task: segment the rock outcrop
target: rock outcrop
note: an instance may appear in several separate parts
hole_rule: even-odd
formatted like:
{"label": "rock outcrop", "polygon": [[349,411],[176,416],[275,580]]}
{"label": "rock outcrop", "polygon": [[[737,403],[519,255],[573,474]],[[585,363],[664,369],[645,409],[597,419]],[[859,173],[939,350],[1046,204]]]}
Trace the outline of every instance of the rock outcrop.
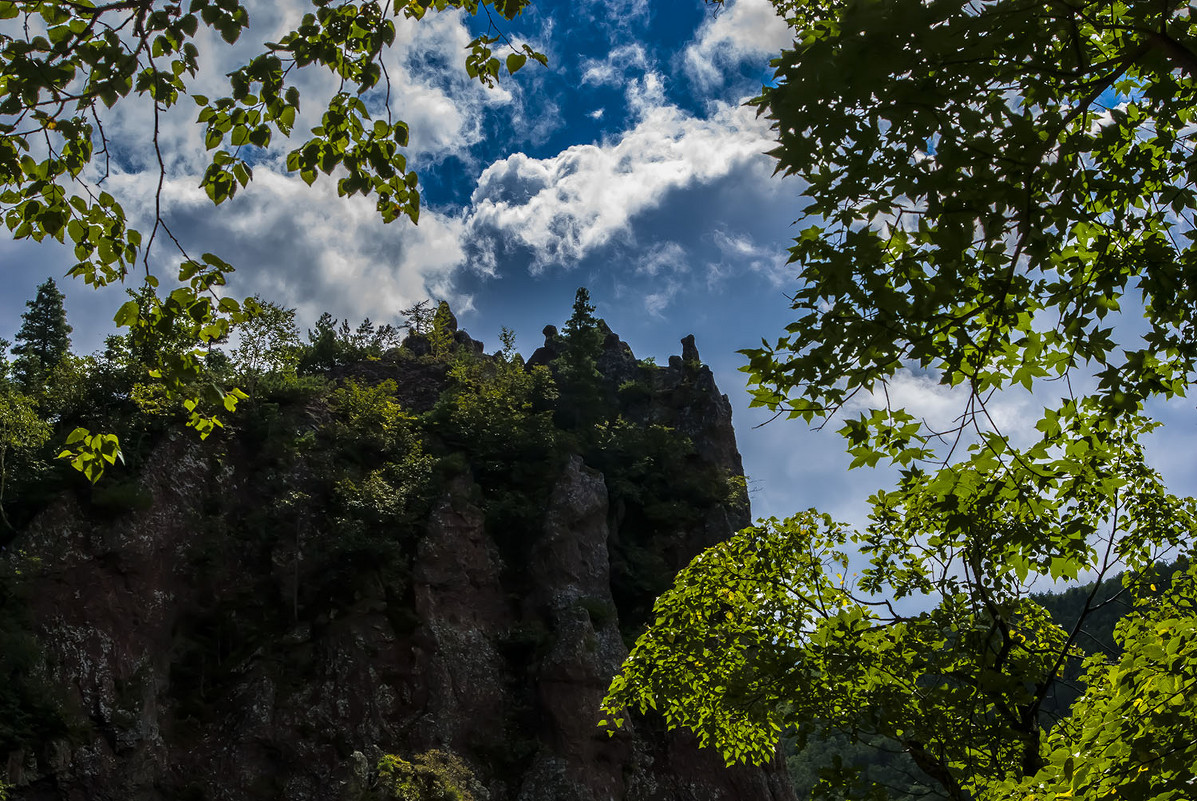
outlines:
{"label": "rock outcrop", "polygon": [[[201,444],[181,432],[161,442],[135,480],[139,507],[99,521],[83,496],[62,496],[40,514],[18,543],[29,581],[30,613],[45,656],[45,672],[63,701],[70,734],[7,756],[7,779],[17,800],[120,799],[127,801],[170,799],[352,799],[370,796],[374,766],[383,754],[413,755],[437,748],[457,754],[471,768],[490,801],[788,801],[793,795],[780,767],[727,769],[716,753],[698,750],[688,737],[665,733],[659,721],[637,720],[613,738],[597,728],[599,701],[627,652],[628,608],[646,609],[651,597],[626,601],[639,585],[627,578],[636,555],[649,549],[668,575],[749,519],[745,497],[709,502],[672,527],[616,498],[606,476],[574,452],[553,467],[536,527],[519,537],[499,530],[469,466],[448,476],[405,548],[401,571],[381,576],[361,568],[349,587],[332,580],[323,606],[300,598],[312,580],[311,556],[335,535],[311,511],[318,499],[301,477],[305,468],[264,460],[260,445],[234,436]],[[729,406],[690,338],[668,368],[638,363],[627,344],[608,330],[598,362],[606,387],[628,418],[683,433],[694,446],[690,459],[743,484]],[[428,410],[446,373],[440,366],[385,360],[342,372],[366,380],[395,379],[402,398],[405,378],[413,409]],[[529,363],[552,364],[556,330]],[[462,346],[477,349],[464,332],[455,333]]]}

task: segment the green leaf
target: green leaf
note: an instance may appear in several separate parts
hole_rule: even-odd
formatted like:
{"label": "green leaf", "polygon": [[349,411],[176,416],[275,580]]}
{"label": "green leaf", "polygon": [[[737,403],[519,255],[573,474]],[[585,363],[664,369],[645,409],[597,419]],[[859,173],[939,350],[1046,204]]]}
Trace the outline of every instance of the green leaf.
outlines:
{"label": "green leaf", "polygon": [[134,324],[139,317],[140,309],[138,302],[135,300],[130,300],[121,306],[114,318],[115,324],[119,327],[128,327]]}

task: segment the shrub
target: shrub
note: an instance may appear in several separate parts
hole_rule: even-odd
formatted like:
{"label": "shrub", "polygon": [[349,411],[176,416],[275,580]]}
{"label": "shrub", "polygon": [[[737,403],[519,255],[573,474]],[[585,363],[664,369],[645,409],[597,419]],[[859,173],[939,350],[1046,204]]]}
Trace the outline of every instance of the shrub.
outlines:
{"label": "shrub", "polygon": [[410,762],[394,755],[384,755],[378,763],[378,771],[383,798],[405,801],[483,801],[487,794],[468,767],[454,754],[439,750],[431,750],[413,758]]}

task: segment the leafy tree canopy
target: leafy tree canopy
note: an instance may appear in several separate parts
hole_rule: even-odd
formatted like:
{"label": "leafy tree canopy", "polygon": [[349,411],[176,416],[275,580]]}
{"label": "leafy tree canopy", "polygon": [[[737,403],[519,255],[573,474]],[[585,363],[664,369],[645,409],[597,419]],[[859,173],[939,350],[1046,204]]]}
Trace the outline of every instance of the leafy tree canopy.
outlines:
{"label": "leafy tree canopy", "polygon": [[[204,57],[199,42],[235,43],[250,26],[249,12],[238,0],[193,0],[184,4],[141,0],[105,3],[44,0],[0,1],[0,21],[10,20],[0,37],[0,214],[16,239],[71,241],[77,262],[69,272],[95,287],[127,279],[140,260],[148,289],[160,286],[149,262],[154,245],[171,241],[179,255],[178,285],[152,302],[130,300],[116,313],[115,322],[141,340],[183,326],[192,343],[212,343],[254,312],[219,290],[234,267],[214,253],[187,254],[173,235],[157,201],[148,232],[130,228],[120,200],[101,188],[110,147],[102,125],[103,110],[120,104],[147,103],[155,121],[141,142],[123,141],[121,147],[158,154],[160,192],[167,169],[158,138],[158,118],[189,95],[199,108],[197,123],[211,157],[201,183],[212,203],[221,204],[252,180],[254,155],[281,139],[293,142],[285,164],[310,185],[321,175],[335,175],[339,194],[373,196],[379,216],[387,223],[402,217],[419,220],[418,178],[405,161],[409,127],[366,95],[371,89],[389,82],[381,57],[396,41],[395,17],[419,20],[428,12],[458,9],[509,20],[521,13],[529,0],[501,0],[492,7],[477,0],[396,0],[387,3],[316,0],[295,27],[228,74],[228,93],[215,99],[191,93],[189,86]],[[545,57],[525,46],[516,47],[495,27],[470,42],[464,67],[469,75],[490,86],[502,72],[515,73],[530,58],[544,63]],[[306,69],[328,70],[339,80],[339,90],[328,99],[318,124],[306,136],[294,130],[300,106],[299,74]],[[169,390],[188,396],[204,371],[202,348],[169,354],[150,367]],[[216,411],[234,407],[238,395],[220,393],[187,401],[193,427],[210,432]],[[509,51],[503,61],[493,48]]]}
{"label": "leafy tree canopy", "polygon": [[299,331],[294,321],[296,311],[265,300],[259,296],[254,296],[246,305],[251,307],[252,317],[238,328],[238,342],[231,352],[232,361],[236,364],[251,398],[259,378],[264,374],[273,371],[283,372],[294,371],[298,360]]}
{"label": "leafy tree canopy", "polygon": [[[1095,373],[1099,384],[1093,395],[1108,417],[1136,411],[1147,398],[1184,394],[1196,361],[1194,268],[1197,246],[1189,235],[1195,202],[1190,128],[1197,82],[1196,28],[1186,3],[1110,2],[1044,3],[898,0],[889,2],[776,2],[795,30],[795,46],[776,63],[778,83],[756,100],[778,131],[778,170],[805,180],[811,224],[795,241],[791,259],[803,277],[793,301],[797,318],[781,339],[749,354],[757,402],[809,421],[827,418],[854,398],[879,391],[898,371],[912,366],[931,371],[946,385],[963,387],[968,397],[960,430],[985,428],[984,401],[997,389]],[[934,433],[894,408],[860,414],[845,430],[853,453],[865,464],[887,457],[905,465],[931,458]],[[1145,312],[1146,327],[1117,325],[1122,305]],[[1000,438],[982,447],[1001,452]]]}
{"label": "leafy tree canopy", "polygon": [[34,404],[30,399],[9,387],[0,384],[0,521],[7,527],[11,527],[3,509],[4,493],[15,460],[20,467],[29,469],[30,465],[20,464],[20,459],[46,442],[50,435],[50,427],[38,417]]}
{"label": "leafy tree canopy", "polygon": [[[1020,0],[774,0],[793,30],[794,44],[775,62],[777,82],[754,101],[775,124],[779,172],[798,176],[805,185],[807,222],[790,252],[800,277],[792,302],[796,317],[783,336],[747,353],[755,404],[820,426],[838,415],[854,466],[892,463],[902,468],[898,487],[875,495],[869,526],[855,533],[813,514],[762,523],[698,559],[657,604],[656,619],[613,684],[607,710],[655,707],[733,760],[768,760],[782,731],[837,730],[904,750],[943,796],[954,798],[1178,798],[1192,793],[1197,704],[1188,699],[1196,659],[1192,572],[1179,573],[1163,601],[1151,601],[1139,576],[1168,551],[1191,552],[1197,525],[1193,500],[1173,497],[1144,459],[1140,439],[1157,425],[1144,415],[1147,401],[1184,395],[1197,367],[1193,128],[1197,75],[1197,28],[1186,2],[1025,3]],[[1120,630],[1121,660],[1083,654],[1085,623],[1098,604],[1090,595],[1075,627],[1061,630],[1029,595],[1033,581],[1106,573],[1129,566],[1126,592],[1140,604]],[[890,382],[912,369],[953,388],[960,403],[954,422],[940,429],[890,401]],[[1020,388],[1060,397],[1044,411],[1028,444],[996,426],[989,409],[996,393]],[[1064,672],[1082,670],[1088,691],[1060,724],[1044,718],[1044,702]]]}

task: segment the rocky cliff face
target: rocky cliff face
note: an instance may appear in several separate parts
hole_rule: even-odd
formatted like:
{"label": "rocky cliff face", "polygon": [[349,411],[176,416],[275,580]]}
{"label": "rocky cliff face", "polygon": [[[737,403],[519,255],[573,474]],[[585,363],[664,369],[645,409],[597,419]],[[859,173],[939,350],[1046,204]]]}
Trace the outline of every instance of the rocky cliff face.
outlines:
{"label": "rocky cliff face", "polygon": [[[704,548],[747,523],[747,500],[732,491],[670,520],[657,507],[693,497],[657,489],[650,503],[588,463],[584,453],[567,452],[545,467],[541,506],[517,535],[508,530],[477,467],[452,458],[423,513],[407,522],[386,571],[369,563],[385,561],[319,513],[320,485],[311,457],[289,460],[265,456],[282,431],[296,443],[320,436],[323,411],[312,404],[277,422],[265,440],[241,433],[201,444],[181,433],[164,438],[125,486],[135,501],[101,515],[85,491],[58,499],[13,543],[6,558],[22,566],[33,627],[45,655],[44,670],[64,708],[68,734],[7,753],[7,776],[17,799],[353,799],[381,797],[374,766],[383,754],[414,755],[437,749],[458,755],[475,775],[474,796],[495,801],[707,801],[793,798],[781,769],[725,768],[715,753],[699,751],[685,736],[667,735],[657,721],[639,720],[613,738],[597,728],[598,704],[650,600],[638,559],[654,559],[667,577]],[[620,338],[608,332],[598,363],[605,390],[628,424],[681,432],[693,446],[688,463],[743,488],[728,405],[688,337],[682,354],[660,369],[640,364]],[[393,378],[414,413],[431,409],[447,371],[423,359],[386,359],[341,371],[370,383]],[[553,364],[556,333],[529,363]]]}

